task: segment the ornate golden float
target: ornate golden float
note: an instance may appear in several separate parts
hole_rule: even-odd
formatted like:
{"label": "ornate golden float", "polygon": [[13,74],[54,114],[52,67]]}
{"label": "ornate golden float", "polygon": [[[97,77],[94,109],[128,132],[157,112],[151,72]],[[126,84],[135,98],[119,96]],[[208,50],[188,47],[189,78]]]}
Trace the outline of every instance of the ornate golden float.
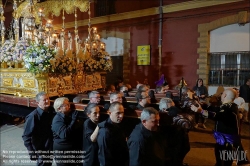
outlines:
{"label": "ornate golden float", "polygon": [[[14,20],[12,26],[14,30],[14,34],[9,34],[9,40],[5,40],[4,36],[6,32],[4,27],[3,4],[0,8],[1,17],[1,39],[0,60],[1,64],[0,73],[0,93],[16,95],[20,97],[34,97],[38,92],[43,91],[47,92],[51,96],[62,96],[66,94],[73,94],[82,93],[86,91],[99,89],[106,87],[106,72],[112,70],[112,62],[110,56],[105,50],[105,43],[101,42],[96,27],[90,27],[90,10],[89,13],[89,18],[88,37],[84,43],[79,39],[77,27],[77,6],[83,12],[89,9],[90,2],[82,0],[74,0],[70,3],[65,5],[66,1],[48,1],[38,4],[37,1],[28,0],[22,3],[17,8],[17,3],[15,0],[13,7],[14,11],[13,14]],[[51,3],[56,3],[57,8],[52,15],[58,16],[62,9],[62,20],[63,20],[61,32],[56,34],[49,19],[43,25],[43,19],[48,13],[53,12]],[[75,17],[75,35],[73,39],[71,32],[65,35],[64,20],[64,11],[74,13]],[[22,35],[19,39],[19,25],[15,24],[21,15],[23,17],[22,26]],[[45,16],[40,8],[37,14],[35,11],[39,5],[46,9]],[[73,41],[75,47],[73,50],[72,46]]]}
{"label": "ornate golden float", "polygon": [[39,74],[34,74],[25,70],[27,69],[15,68],[11,69],[7,68],[0,68],[0,80],[1,78],[0,92],[5,94],[9,94],[16,95],[20,97],[34,97],[38,92],[43,91],[48,92],[49,96],[62,96],[65,94],[73,94],[82,93],[86,91],[93,90],[105,87],[106,79],[106,72],[83,73],[83,72],[72,74],[45,73]]}

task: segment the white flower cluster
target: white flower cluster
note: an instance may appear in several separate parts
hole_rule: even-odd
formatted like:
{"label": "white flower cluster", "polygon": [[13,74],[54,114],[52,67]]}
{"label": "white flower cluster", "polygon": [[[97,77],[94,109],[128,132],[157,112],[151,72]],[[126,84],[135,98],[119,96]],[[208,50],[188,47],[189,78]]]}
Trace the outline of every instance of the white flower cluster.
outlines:
{"label": "white flower cluster", "polygon": [[14,50],[15,44],[14,40],[6,40],[2,47],[1,46],[0,57],[0,62],[13,62],[13,58],[12,53]]}
{"label": "white flower cluster", "polygon": [[14,50],[12,54],[13,56],[13,60],[16,62],[21,62],[23,60],[23,56],[25,55],[27,47],[29,46],[28,42],[25,40],[19,40],[16,44],[14,48]]}
{"label": "white flower cluster", "polygon": [[51,59],[53,59],[55,55],[55,51],[53,48],[49,48],[49,47],[45,45],[36,44],[32,44],[26,49],[26,53],[23,56],[23,58],[25,66],[28,70],[29,71],[34,73],[49,72],[51,68],[51,64],[50,63]]}

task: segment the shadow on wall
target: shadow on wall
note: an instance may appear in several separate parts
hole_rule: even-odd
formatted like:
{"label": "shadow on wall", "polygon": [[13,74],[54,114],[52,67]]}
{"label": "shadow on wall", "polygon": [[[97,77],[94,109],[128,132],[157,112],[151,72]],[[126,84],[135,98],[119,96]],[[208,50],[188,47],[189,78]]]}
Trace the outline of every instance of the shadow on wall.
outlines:
{"label": "shadow on wall", "polygon": [[[183,65],[174,65],[174,73],[173,71],[175,78],[176,79],[172,81],[176,81],[174,83],[174,86],[172,87],[174,87],[179,84],[184,74],[183,69]],[[187,78],[184,78],[184,80],[187,80]],[[188,86],[190,86],[189,84]]]}
{"label": "shadow on wall", "polygon": [[150,87],[154,89],[156,86],[155,81],[158,81],[161,75],[166,73],[165,72],[163,69],[163,64],[165,63],[164,60],[162,60],[161,73],[159,73],[159,50],[157,46],[156,48],[152,49],[151,52],[151,62],[149,67],[148,65],[149,71],[148,69],[149,73],[147,73],[148,81],[148,82],[150,86]]}
{"label": "shadow on wall", "polygon": [[173,79],[172,75],[171,68],[173,65],[171,65],[173,61],[173,59],[172,52],[165,52],[164,54],[163,52],[162,61],[162,70],[161,70],[165,77],[168,82],[170,88],[171,86],[172,88],[173,83]]}
{"label": "shadow on wall", "polygon": [[138,81],[141,83],[143,83],[145,79],[147,79],[149,84],[151,88],[155,88],[155,86],[154,82],[158,80],[158,59],[156,58],[152,58],[152,54],[151,57],[151,61],[150,65],[137,65],[137,58],[135,57],[131,57],[131,64],[133,64],[134,65],[130,67],[130,85],[131,83],[132,87],[136,87],[136,81]]}
{"label": "shadow on wall", "polygon": [[[176,77],[178,78],[182,78],[184,73],[183,70],[183,65],[174,65],[175,69],[175,73],[174,71]],[[184,77],[184,79],[185,79],[185,78]]]}
{"label": "shadow on wall", "polygon": [[134,66],[130,67],[130,83],[132,87],[136,87],[137,83],[135,82],[138,81],[141,83],[143,82],[145,76],[144,75],[143,70],[142,68],[138,68],[137,64],[137,60],[136,57],[131,57],[131,62],[133,65]]}

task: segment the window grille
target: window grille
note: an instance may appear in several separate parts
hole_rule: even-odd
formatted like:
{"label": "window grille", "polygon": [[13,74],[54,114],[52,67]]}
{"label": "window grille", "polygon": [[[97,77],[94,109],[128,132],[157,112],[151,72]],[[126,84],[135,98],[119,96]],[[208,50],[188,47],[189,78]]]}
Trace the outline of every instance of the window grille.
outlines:
{"label": "window grille", "polygon": [[210,67],[209,76],[209,85],[213,85],[234,86],[238,86],[242,85],[247,77],[250,77],[250,54],[249,50],[244,52],[219,52],[209,53],[210,60],[209,63]]}

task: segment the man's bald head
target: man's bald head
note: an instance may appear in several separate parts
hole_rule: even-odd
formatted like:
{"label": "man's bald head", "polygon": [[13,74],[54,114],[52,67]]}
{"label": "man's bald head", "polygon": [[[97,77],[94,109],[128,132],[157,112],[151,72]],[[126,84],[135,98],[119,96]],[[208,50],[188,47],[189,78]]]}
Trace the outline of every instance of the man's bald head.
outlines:
{"label": "man's bald head", "polygon": [[236,96],[236,91],[232,88],[228,88],[230,89],[226,89],[221,96],[221,101],[224,103],[230,102],[234,101],[234,100]]}

